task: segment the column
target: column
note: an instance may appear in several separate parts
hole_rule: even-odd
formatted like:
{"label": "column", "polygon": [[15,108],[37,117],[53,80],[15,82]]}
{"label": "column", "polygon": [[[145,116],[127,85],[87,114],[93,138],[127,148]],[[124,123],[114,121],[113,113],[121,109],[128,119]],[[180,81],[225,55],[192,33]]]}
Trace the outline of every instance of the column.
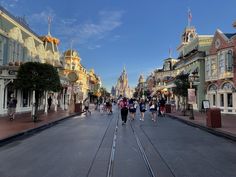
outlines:
{"label": "column", "polygon": [[4,103],[3,105],[4,101],[4,80],[2,80],[4,79],[0,80],[0,114],[4,114],[4,109],[3,107]]}
{"label": "column", "polygon": [[224,112],[226,112],[227,113],[228,111],[228,107],[227,100],[228,102],[227,97],[227,93],[224,93]]}
{"label": "column", "polygon": [[220,100],[221,102],[220,97],[220,93],[217,93],[216,96],[216,107],[219,108],[220,108]]}
{"label": "column", "polygon": [[234,92],[232,93],[233,99],[233,111],[231,112],[236,113],[236,93]]}
{"label": "column", "polygon": [[58,93],[54,93],[54,109],[56,113],[57,111],[58,99],[57,100]]}
{"label": "column", "polygon": [[44,111],[47,115],[48,111],[48,91],[45,91],[45,109]]}

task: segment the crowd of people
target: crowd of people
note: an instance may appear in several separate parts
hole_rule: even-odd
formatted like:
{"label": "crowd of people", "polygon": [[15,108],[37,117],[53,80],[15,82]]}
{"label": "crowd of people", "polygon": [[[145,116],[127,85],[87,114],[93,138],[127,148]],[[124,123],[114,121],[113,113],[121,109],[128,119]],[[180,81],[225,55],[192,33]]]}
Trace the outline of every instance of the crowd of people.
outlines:
{"label": "crowd of people", "polygon": [[125,97],[118,99],[118,105],[121,111],[121,113],[122,125],[126,124],[127,120],[128,114],[130,114],[130,120],[134,120],[136,116],[136,112],[138,107],[139,107],[140,115],[140,121],[144,121],[145,113],[149,108],[150,114],[151,112],[152,121],[156,122],[157,120],[157,116],[165,116],[165,107],[166,101],[164,97],[156,98],[155,97],[148,99],[141,99],[139,100],[132,98],[128,100],[126,97]]}
{"label": "crowd of people", "polygon": [[[131,121],[135,120],[137,111],[138,109],[140,114],[139,119],[140,121],[144,121],[145,115],[146,112],[149,111],[151,116],[151,120],[156,123],[158,115],[159,116],[165,116],[165,108],[166,100],[164,97],[160,96],[159,98],[155,97],[147,99],[143,99],[143,98],[139,99],[131,98],[129,99],[125,97],[121,97],[116,100],[110,98],[100,99],[96,100],[95,105],[95,110],[97,110],[103,113],[107,113],[108,115],[113,113],[113,109],[112,106],[117,104],[118,102],[118,108],[120,109],[120,113],[122,121],[122,125],[126,124],[129,115]],[[84,102],[84,111],[87,113],[91,114],[91,112],[89,109],[89,100],[87,97]]]}

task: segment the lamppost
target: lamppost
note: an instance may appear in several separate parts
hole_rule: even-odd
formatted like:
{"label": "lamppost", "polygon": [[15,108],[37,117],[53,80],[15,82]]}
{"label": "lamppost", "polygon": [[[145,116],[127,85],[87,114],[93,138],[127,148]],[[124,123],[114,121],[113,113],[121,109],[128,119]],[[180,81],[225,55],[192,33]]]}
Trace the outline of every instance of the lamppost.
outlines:
{"label": "lamppost", "polygon": [[194,114],[193,105],[195,101],[196,98],[195,93],[195,89],[191,88],[193,87],[193,82],[194,82],[196,77],[199,77],[197,76],[196,75],[191,73],[192,74],[189,74],[188,78],[190,85],[190,89],[188,91],[188,96],[189,100],[188,101],[191,106],[191,114],[189,118],[190,119],[194,120]]}

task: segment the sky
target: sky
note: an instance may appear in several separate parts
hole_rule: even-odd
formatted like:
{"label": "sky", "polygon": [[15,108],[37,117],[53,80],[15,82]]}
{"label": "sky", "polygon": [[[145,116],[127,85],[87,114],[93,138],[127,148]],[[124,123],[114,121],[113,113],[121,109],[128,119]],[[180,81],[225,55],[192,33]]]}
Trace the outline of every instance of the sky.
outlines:
{"label": "sky", "polygon": [[217,28],[226,33],[234,33],[236,30],[231,25],[236,19],[235,9],[236,5],[236,0],[150,0],[0,0],[0,4],[15,16],[24,16],[32,30],[39,35],[46,35],[48,31],[48,16],[52,17],[51,33],[53,37],[60,39],[59,49],[61,53],[68,49],[72,48],[78,51],[82,60],[81,63],[88,69],[93,68],[97,74],[101,77],[103,86],[110,90],[112,86],[116,84],[117,80],[125,66],[128,76],[129,84],[132,88],[136,86],[140,75],[148,76],[154,69],[162,67],[163,60],[169,57],[169,51],[172,50],[172,57],[178,57],[178,53],[175,48],[179,47],[181,35],[188,23],[188,9],[191,9],[192,18],[191,25],[195,27],[198,34],[205,35],[214,35]]}

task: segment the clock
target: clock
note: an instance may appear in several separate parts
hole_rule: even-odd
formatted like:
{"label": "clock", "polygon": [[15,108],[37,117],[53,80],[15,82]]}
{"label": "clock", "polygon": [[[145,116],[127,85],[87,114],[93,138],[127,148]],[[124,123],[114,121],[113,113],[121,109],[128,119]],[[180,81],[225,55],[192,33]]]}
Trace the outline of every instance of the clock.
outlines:
{"label": "clock", "polygon": [[78,80],[78,76],[75,71],[71,71],[68,75],[69,76],[67,76],[70,81],[72,82],[76,82]]}
{"label": "clock", "polygon": [[219,48],[221,44],[220,39],[216,39],[215,44],[215,48],[218,49]]}

